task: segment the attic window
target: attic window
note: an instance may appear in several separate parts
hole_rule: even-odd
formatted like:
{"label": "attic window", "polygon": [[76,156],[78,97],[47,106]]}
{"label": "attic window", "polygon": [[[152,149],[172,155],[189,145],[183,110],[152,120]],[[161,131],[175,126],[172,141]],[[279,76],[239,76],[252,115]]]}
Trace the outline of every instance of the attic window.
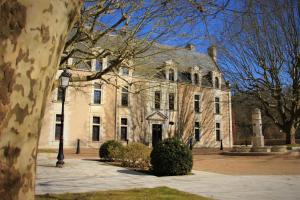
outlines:
{"label": "attic window", "polygon": [[215,88],[219,88],[220,87],[219,78],[217,77],[215,77]]}
{"label": "attic window", "polygon": [[199,77],[197,73],[195,73],[194,76],[194,84],[197,85],[199,84]]}
{"label": "attic window", "polygon": [[127,76],[129,75],[129,69],[126,67],[122,67],[121,70],[122,75]]}
{"label": "attic window", "polygon": [[98,72],[102,71],[102,61],[98,59],[97,58],[96,63],[95,70]]}
{"label": "attic window", "polygon": [[169,69],[169,79],[170,81],[174,81],[175,80],[174,77],[175,73],[173,69]]}

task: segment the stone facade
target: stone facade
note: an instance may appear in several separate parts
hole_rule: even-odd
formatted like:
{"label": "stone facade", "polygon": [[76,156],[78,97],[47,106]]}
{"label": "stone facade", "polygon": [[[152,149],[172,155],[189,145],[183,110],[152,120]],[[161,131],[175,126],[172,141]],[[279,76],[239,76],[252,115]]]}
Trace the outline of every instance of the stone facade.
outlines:
{"label": "stone facade", "polygon": [[[68,88],[66,94],[64,134],[64,146],[69,147],[75,147],[78,138],[82,147],[99,147],[104,141],[114,139],[126,142],[139,141],[150,146],[159,140],[177,135],[188,141],[191,137],[196,147],[220,147],[221,139],[224,147],[232,147],[231,108],[231,98],[229,89],[224,82],[222,75],[215,62],[215,57],[200,54],[182,48],[181,52],[196,55],[201,65],[189,66],[188,60],[186,66],[180,66],[174,57],[163,61],[160,72],[154,72],[161,76],[152,76],[143,74],[143,69],[134,62],[120,68],[118,74],[112,73],[105,75],[104,79],[110,81],[97,80],[89,82],[72,83]],[[59,140],[57,140],[60,125],[59,116],[61,109],[61,103],[58,99],[58,89],[54,89],[48,103],[44,118],[39,145],[40,148],[57,148]],[[88,75],[90,70],[72,70],[73,76],[80,75]],[[102,60],[102,69],[108,66],[107,60]],[[200,61],[205,58],[208,62],[207,66]],[[96,61],[92,61],[92,70],[96,67]]]}

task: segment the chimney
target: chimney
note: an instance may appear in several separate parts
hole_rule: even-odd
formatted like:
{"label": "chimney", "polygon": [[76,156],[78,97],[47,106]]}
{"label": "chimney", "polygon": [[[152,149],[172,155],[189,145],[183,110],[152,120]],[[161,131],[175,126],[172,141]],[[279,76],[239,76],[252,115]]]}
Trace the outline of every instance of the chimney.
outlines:
{"label": "chimney", "polygon": [[209,47],[208,50],[208,54],[216,63],[217,59],[217,47],[214,45],[213,45]]}
{"label": "chimney", "polygon": [[188,43],[185,47],[185,49],[192,51],[195,51],[195,45]]}

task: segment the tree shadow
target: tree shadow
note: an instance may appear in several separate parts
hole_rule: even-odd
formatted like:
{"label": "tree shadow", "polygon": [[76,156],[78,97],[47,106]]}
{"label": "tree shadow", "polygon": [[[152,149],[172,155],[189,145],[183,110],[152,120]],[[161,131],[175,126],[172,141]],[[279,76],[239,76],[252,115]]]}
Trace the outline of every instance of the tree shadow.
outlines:
{"label": "tree shadow", "polygon": [[122,170],[118,170],[116,171],[120,173],[127,174],[141,176],[153,176],[155,175],[151,174],[151,172],[143,170],[144,171],[140,170],[138,171],[134,170],[126,169],[120,169]]}

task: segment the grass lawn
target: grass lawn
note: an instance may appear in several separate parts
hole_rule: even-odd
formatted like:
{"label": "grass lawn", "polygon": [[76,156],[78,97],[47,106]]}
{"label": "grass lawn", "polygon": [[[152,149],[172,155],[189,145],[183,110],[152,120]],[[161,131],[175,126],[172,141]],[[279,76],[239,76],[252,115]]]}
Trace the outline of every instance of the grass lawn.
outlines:
{"label": "grass lawn", "polygon": [[97,192],[79,193],[53,194],[40,195],[36,196],[36,200],[209,200],[211,199],[180,191],[166,187],[158,187],[156,188],[139,189],[123,190],[116,190]]}

